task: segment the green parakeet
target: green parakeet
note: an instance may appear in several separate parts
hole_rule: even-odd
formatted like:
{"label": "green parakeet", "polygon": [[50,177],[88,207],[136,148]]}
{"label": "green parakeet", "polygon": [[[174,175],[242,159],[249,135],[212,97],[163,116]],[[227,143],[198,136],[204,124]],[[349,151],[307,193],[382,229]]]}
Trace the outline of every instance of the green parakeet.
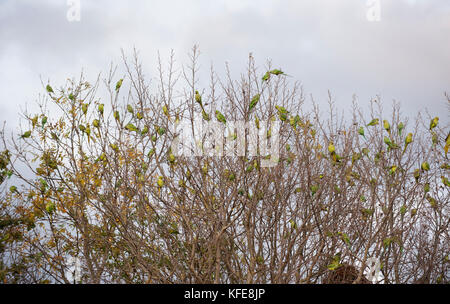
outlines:
{"label": "green parakeet", "polygon": [[275,107],[278,111],[279,113],[283,114],[287,114],[289,113],[284,107],[276,105]]}
{"label": "green parakeet", "polygon": [[147,134],[149,130],[147,126],[144,126],[144,127],[141,132],[141,135],[146,135]]}
{"label": "green parakeet", "polygon": [[11,193],[15,193],[17,191],[17,187],[15,186],[11,186],[9,189]]}
{"label": "green parakeet", "polygon": [[405,151],[407,147],[413,140],[413,135],[412,133],[408,133],[405,139],[405,146],[404,151]]}
{"label": "green parakeet", "polygon": [[397,169],[397,166],[394,165],[390,167],[389,173],[390,175],[394,174]]}
{"label": "green parakeet", "polygon": [[32,128],[36,128],[35,127],[37,124],[38,120],[38,116],[37,115],[35,116],[31,119],[32,124]]}
{"label": "green parakeet", "polygon": [[279,69],[274,69],[270,71],[269,70],[270,74],[277,75],[277,76],[280,75],[286,75],[284,72]]}
{"label": "green parakeet", "polygon": [[202,111],[202,116],[204,120],[209,121],[210,120],[210,116],[203,110]]}
{"label": "green parakeet", "polygon": [[175,162],[175,158],[174,154],[170,153],[168,157],[169,162],[172,164]]}
{"label": "green parakeet", "polygon": [[335,147],[333,143],[331,142],[330,141],[328,148],[329,153],[332,154],[335,152]]}
{"label": "green parakeet", "polygon": [[84,125],[80,124],[79,127],[79,129],[83,132],[87,131],[86,130],[86,127]]}
{"label": "green parakeet", "polygon": [[383,120],[383,126],[385,130],[389,133],[390,133],[390,125],[388,121],[387,120]]}
{"label": "green parakeet", "polygon": [[371,119],[373,120],[366,125],[368,126],[374,126],[379,124],[379,119],[377,118],[373,119]]}
{"label": "green parakeet", "polygon": [[113,115],[116,120],[119,121],[120,119],[120,115],[118,111],[114,111]]}
{"label": "green parakeet", "polygon": [[132,114],[134,113],[134,111],[133,107],[129,104],[127,106],[127,111]]}
{"label": "green parakeet", "polygon": [[442,176],[441,177],[442,182],[445,186],[450,187],[450,182],[446,177]]}
{"label": "green parakeet", "polygon": [[447,156],[450,145],[450,132],[449,132],[446,138],[444,149],[446,157]]}
{"label": "green parakeet", "polygon": [[151,149],[150,149],[147,155],[149,157],[150,157],[155,153],[155,149],[153,148]]}
{"label": "green parakeet", "polygon": [[429,129],[431,130],[437,126],[439,119],[439,117],[437,117],[433,118],[430,122],[430,126]]}
{"label": "green parakeet", "polygon": [[313,185],[310,187],[311,193],[311,195],[314,196],[317,191],[318,191],[319,187],[318,185]]}
{"label": "green parakeet", "polygon": [[268,81],[270,77],[270,72],[269,71],[265,73],[262,78],[263,81]]}
{"label": "green parakeet", "polygon": [[361,126],[358,131],[359,135],[363,136],[365,139],[365,136],[364,127]]}
{"label": "green parakeet", "polygon": [[45,116],[43,116],[41,122],[43,128],[44,126],[47,122],[47,117]]}
{"label": "green parakeet", "polygon": [[432,131],[432,141],[433,145],[437,145],[439,141],[437,133]]}
{"label": "green parakeet", "polygon": [[419,169],[415,169],[413,174],[416,181],[417,182],[419,181],[420,175],[420,171]]}
{"label": "green parakeet", "polygon": [[249,107],[249,111],[250,111],[256,106],[260,99],[260,94],[256,94],[251,100]]}
{"label": "green parakeet", "polygon": [[166,105],[163,105],[162,109],[164,114],[168,117],[169,117],[169,114],[168,109]]}
{"label": "green parakeet", "polygon": [[54,93],[54,92],[51,86],[48,84],[46,87],[47,92],[50,93]]}
{"label": "green parakeet", "polygon": [[430,191],[430,184],[429,183],[425,183],[424,188],[424,192],[427,193]]}
{"label": "green parakeet", "polygon": [[333,271],[339,268],[342,265],[340,264],[341,254],[339,253],[337,253],[333,258],[332,262],[328,265],[327,266],[328,269]]}
{"label": "green parakeet", "polygon": [[140,120],[144,118],[143,117],[142,113],[138,112],[136,115],[136,118]]}
{"label": "green parakeet", "polygon": [[195,101],[201,105],[202,105],[202,98],[198,91],[196,89],[195,94]]}
{"label": "green parakeet", "polygon": [[100,124],[100,121],[98,119],[94,119],[93,122],[93,126],[97,128],[99,128]]}
{"label": "green parakeet", "polygon": [[70,93],[68,97],[70,99],[68,100],[74,101],[75,99],[75,95],[74,97],[73,93]]}
{"label": "green parakeet", "polygon": [[398,125],[398,133],[401,137],[402,130],[404,129],[404,125],[403,122],[400,122]]}
{"label": "green parakeet", "polygon": [[121,86],[122,86],[123,80],[124,79],[120,79],[116,84],[116,91],[118,92]]}
{"label": "green parakeet", "polygon": [[46,211],[50,214],[52,214],[56,209],[56,207],[54,203],[52,202],[48,202],[46,205]]}
{"label": "green parakeet", "polygon": [[104,104],[99,104],[98,106],[98,110],[103,117],[104,109]]}
{"label": "green parakeet", "polygon": [[423,162],[421,165],[421,167],[423,171],[427,171],[430,170],[430,166],[428,162]]}
{"label": "green parakeet", "polygon": [[29,138],[31,135],[31,131],[28,131],[24,132],[21,136],[21,138]]}
{"label": "green parakeet", "polygon": [[215,111],[216,117],[218,121],[223,123],[226,124],[226,120],[222,113],[219,111],[217,110]]}
{"label": "green parakeet", "polygon": [[82,111],[85,116],[87,113],[88,108],[88,104],[84,103],[82,105]]}
{"label": "green parakeet", "polygon": [[260,121],[258,117],[259,116],[255,116],[255,125],[257,129],[260,129]]}
{"label": "green parakeet", "polygon": [[136,132],[138,131],[138,129],[134,124],[130,123],[128,123],[125,127],[126,129],[133,132],[133,131]]}

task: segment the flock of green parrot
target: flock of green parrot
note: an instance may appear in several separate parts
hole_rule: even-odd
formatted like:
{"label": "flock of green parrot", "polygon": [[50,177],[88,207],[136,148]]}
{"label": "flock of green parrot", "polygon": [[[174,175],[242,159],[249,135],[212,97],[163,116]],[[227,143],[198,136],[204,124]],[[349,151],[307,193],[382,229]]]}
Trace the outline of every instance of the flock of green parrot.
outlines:
{"label": "flock of green parrot", "polygon": [[[288,110],[281,106],[275,105],[280,121],[287,121],[289,117],[289,124],[295,128],[300,121],[299,115],[292,116]],[[392,140],[391,131],[391,126],[387,120],[382,120],[384,130],[389,134],[383,137],[383,141],[387,146],[387,151],[401,148]],[[342,157],[337,154],[335,144],[329,140],[328,149],[331,160],[335,163],[341,163]],[[210,117],[206,112],[202,101],[202,97],[199,92],[195,90],[194,98],[196,103],[200,106],[202,113],[203,119],[209,121]],[[135,126],[131,121],[123,127],[130,132],[137,132],[144,136],[149,132],[147,125],[141,130]],[[430,122],[429,129],[432,134],[432,141],[435,146],[438,142],[437,134],[432,130],[438,126],[439,118],[435,117]],[[278,76],[287,74],[277,68],[266,72],[262,78],[263,83],[269,81],[272,75]],[[421,164],[421,168],[414,171],[414,178],[418,180],[421,172],[425,172],[430,170],[430,164],[426,161]],[[261,98],[261,94],[259,93],[251,98],[248,109],[249,113],[254,110]],[[214,114],[217,121],[226,125],[227,121],[225,116],[217,109]],[[159,126],[155,126],[156,133],[150,137],[154,143],[157,139],[157,135],[164,135],[165,129]],[[413,141],[413,133],[408,133],[405,138],[403,153]],[[89,124],[85,125],[79,124],[78,129],[90,137],[91,131]],[[380,122],[379,118],[373,118],[365,127],[376,127]],[[450,144],[450,132],[446,137],[444,149],[446,157]],[[88,104],[82,102],[81,107],[82,114],[87,116],[88,108]],[[359,135],[366,139],[365,128],[361,125],[357,130]],[[156,183],[160,190],[164,185],[164,178],[159,176]],[[30,138],[32,134],[32,130],[27,130],[20,137],[24,139]],[[168,155],[168,160],[171,165],[175,164],[175,156],[170,152]],[[352,158],[352,164],[363,156],[359,153],[353,153]],[[98,112],[103,118],[104,112],[104,104],[98,104]],[[398,167],[395,164],[389,167],[389,174],[395,174]],[[116,83],[115,89],[118,93],[123,83],[123,78]],[[100,119],[94,119],[92,125],[99,130],[100,127]],[[313,197],[318,190],[318,185],[312,185],[310,190]],[[404,126],[401,121],[397,127],[398,134],[401,136]],[[38,115],[31,119],[33,129],[37,125],[38,119]],[[117,110],[112,113],[115,120],[120,121],[120,114]],[[127,112],[133,115],[135,114],[134,108],[128,104],[127,107]],[[47,122],[47,116],[41,116],[41,126],[44,127]],[[166,104],[162,108],[164,114],[170,119],[168,110]],[[450,182],[446,177],[442,176],[442,181],[446,186],[450,186]],[[258,116],[255,113],[255,125],[259,130],[260,124]],[[54,90],[50,85],[46,85],[46,89],[49,94],[53,94]],[[375,155],[375,162],[379,161],[383,150]],[[106,160],[106,156],[103,152],[97,160]],[[119,147],[115,144],[111,144],[111,148],[117,152]],[[155,153],[155,149],[151,149],[148,154],[149,158]],[[143,118],[142,113],[135,113],[138,120]],[[369,150],[365,147],[362,151],[364,155],[368,155]],[[249,172],[253,170],[253,166],[249,165],[245,171]],[[10,189],[11,192],[16,192],[17,188],[13,185]],[[69,99],[74,101],[74,96],[70,94]],[[268,137],[271,135],[268,130]],[[56,133],[54,138],[57,138]]]}

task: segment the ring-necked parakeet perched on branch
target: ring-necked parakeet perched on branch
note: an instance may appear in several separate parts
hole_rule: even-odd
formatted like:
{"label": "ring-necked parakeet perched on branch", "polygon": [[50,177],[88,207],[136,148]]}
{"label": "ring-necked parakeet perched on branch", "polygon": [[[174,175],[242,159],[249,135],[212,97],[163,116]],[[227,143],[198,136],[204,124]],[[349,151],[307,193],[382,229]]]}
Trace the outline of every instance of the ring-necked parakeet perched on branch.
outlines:
{"label": "ring-necked parakeet perched on branch", "polygon": [[332,262],[327,266],[328,269],[333,271],[340,267],[342,265],[340,264],[341,254],[339,253],[337,253],[333,258]]}
{"label": "ring-necked parakeet perched on branch", "polygon": [[365,139],[365,135],[364,128],[361,126],[358,130],[359,135],[363,136]]}
{"label": "ring-necked parakeet perched on branch", "polygon": [[330,141],[328,148],[329,153],[331,154],[335,152],[335,147],[333,143],[331,142]]}
{"label": "ring-necked parakeet perched on branch", "polygon": [[138,129],[134,124],[130,123],[128,123],[125,127],[127,130],[137,132],[138,130]]}
{"label": "ring-necked parakeet perched on branch", "polygon": [[47,117],[45,116],[43,116],[41,121],[42,127],[42,129],[47,122]]}
{"label": "ring-necked parakeet perched on branch", "polygon": [[286,75],[282,70],[278,69],[274,69],[270,71],[269,70],[270,74],[277,75],[277,76],[280,75]]}
{"label": "ring-necked parakeet perched on branch", "polygon": [[422,170],[424,171],[428,171],[430,170],[430,166],[428,162],[423,162],[421,165]]}
{"label": "ring-necked parakeet perched on branch", "polygon": [[98,106],[98,110],[103,117],[104,109],[104,104],[99,104]]}
{"label": "ring-necked parakeet perched on branch", "polygon": [[437,117],[433,118],[430,122],[430,126],[429,129],[431,130],[437,126],[439,119],[439,117]]}
{"label": "ring-necked parakeet perched on branch", "polygon": [[201,105],[202,105],[202,100],[201,96],[197,90],[195,92],[195,101]]}
{"label": "ring-necked parakeet perched on branch", "polygon": [[402,130],[404,129],[404,125],[403,122],[400,122],[398,125],[398,133],[401,137]]}
{"label": "ring-necked parakeet perched on branch", "polygon": [[388,121],[387,120],[383,120],[383,126],[385,130],[389,133],[390,133],[390,125]]}
{"label": "ring-necked parakeet perched on branch", "polygon": [[202,116],[204,120],[209,121],[210,120],[210,116],[203,110],[202,111]]}
{"label": "ring-necked parakeet perched on branch", "polygon": [[132,114],[134,113],[134,111],[133,107],[129,104],[127,106],[127,111]]}
{"label": "ring-necked parakeet perched on branch", "polygon": [[117,121],[120,120],[120,115],[118,111],[114,111],[113,115],[114,117]]}
{"label": "ring-necked parakeet perched on branch", "polygon": [[116,91],[118,92],[121,86],[122,86],[123,80],[124,79],[120,79],[116,84]]}
{"label": "ring-necked parakeet perched on branch", "polygon": [[21,138],[29,138],[31,135],[31,131],[28,131],[24,132],[21,136]]}
{"label": "ring-necked parakeet perched on branch", "polygon": [[85,116],[87,113],[88,108],[88,104],[84,103],[82,105],[82,111]]}
{"label": "ring-necked parakeet perched on branch", "polygon": [[54,93],[54,92],[51,86],[48,84],[46,87],[46,91],[49,93]]}
{"label": "ring-necked parakeet perched on branch", "polygon": [[98,119],[94,119],[93,122],[93,126],[97,128],[99,128],[100,124],[100,121]]}
{"label": "ring-necked parakeet perched on branch", "polygon": [[405,147],[403,152],[405,152],[405,151],[407,147],[413,140],[413,135],[412,133],[408,133],[405,139]]}
{"label": "ring-necked parakeet perched on branch", "polygon": [[226,120],[224,116],[220,111],[217,110],[215,111],[216,117],[218,121],[223,123],[226,124]]}
{"label": "ring-necked parakeet perched on branch", "polygon": [[269,71],[265,73],[262,78],[263,81],[268,81],[270,77],[270,72]]}
{"label": "ring-necked parakeet perched on branch", "polygon": [[251,100],[249,107],[249,111],[250,111],[256,106],[259,101],[260,97],[260,94],[256,94]]}
{"label": "ring-necked parakeet perched on branch", "polygon": [[373,120],[366,125],[368,126],[373,126],[378,125],[379,121],[379,119],[377,118],[373,119],[371,119]]}

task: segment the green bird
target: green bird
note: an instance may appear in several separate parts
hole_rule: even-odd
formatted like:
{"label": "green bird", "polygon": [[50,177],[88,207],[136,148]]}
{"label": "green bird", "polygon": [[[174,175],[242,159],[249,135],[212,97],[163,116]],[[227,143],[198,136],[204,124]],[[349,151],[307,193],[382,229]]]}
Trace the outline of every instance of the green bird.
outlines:
{"label": "green bird", "polygon": [[103,117],[104,109],[104,104],[103,103],[98,105],[98,110]]}
{"label": "green bird", "polygon": [[120,119],[120,115],[118,111],[114,111],[113,115],[116,120],[119,121]]}
{"label": "green bird", "polygon": [[74,97],[73,93],[70,93],[68,97],[70,99],[68,100],[74,101],[75,99],[75,95]]}
{"label": "green bird", "polygon": [[136,132],[138,131],[138,129],[134,124],[130,123],[128,123],[125,127],[126,129],[133,132],[133,131]]}
{"label": "green bird", "polygon": [[44,126],[47,122],[47,117],[45,116],[43,116],[41,122],[43,128]]}
{"label": "green bird", "polygon": [[32,128],[36,128],[35,127],[37,124],[38,120],[38,116],[36,114],[31,120],[32,124]]}
{"label": "green bird", "polygon": [[201,105],[202,105],[202,98],[198,91],[196,89],[195,94],[195,101]]}
{"label": "green bird", "polygon": [[94,119],[93,122],[93,126],[97,128],[101,127],[100,126],[100,121],[98,119]]}
{"label": "green bird", "polygon": [[127,104],[127,111],[132,114],[134,113],[134,111],[133,107],[129,104]]}
{"label": "green bird", "polygon": [[204,120],[209,121],[210,120],[210,116],[203,110],[202,111],[202,116]]}
{"label": "green bird", "polygon": [[398,133],[400,137],[403,129],[404,129],[404,126],[403,122],[400,122],[398,125]]}
{"label": "green bird", "polygon": [[47,212],[50,214],[52,214],[56,209],[56,207],[54,203],[53,202],[49,202],[45,205],[47,206],[45,207]]}
{"label": "green bird", "polygon": [[121,86],[122,86],[123,80],[124,79],[120,79],[116,84],[116,91],[118,92]]}
{"label": "green bird", "polygon": [[421,169],[424,171],[428,171],[430,170],[430,166],[428,162],[423,162],[421,165]]}
{"label": "green bird", "polygon": [[88,108],[88,104],[83,103],[82,106],[82,111],[85,116],[87,113]]}
{"label": "green bird", "polygon": [[277,76],[280,75],[286,75],[282,70],[278,69],[274,69],[270,71],[269,70],[270,74],[277,75]]}
{"label": "green bird", "polygon": [[226,124],[226,120],[222,113],[220,111],[216,110],[215,113],[215,115],[218,121],[223,123]]}
{"label": "green bird", "polygon": [[175,157],[173,153],[170,153],[168,157],[169,162],[172,164],[175,162]]}
{"label": "green bird", "polygon": [[31,135],[31,131],[28,131],[24,132],[21,136],[21,138],[29,138]]}
{"label": "green bird", "polygon": [[311,195],[314,196],[318,190],[319,188],[319,186],[317,185],[313,185],[310,187],[311,193]]}
{"label": "green bird", "polygon": [[365,139],[365,133],[364,128],[365,127],[361,126],[358,131],[359,135],[363,136]]}
{"label": "green bird", "polygon": [[250,111],[256,106],[260,99],[260,94],[256,94],[251,100],[249,107],[249,111]]}
{"label": "green bird", "polygon": [[390,125],[388,121],[387,120],[383,120],[383,126],[385,130],[389,133],[390,133]]}
{"label": "green bird", "polygon": [[379,124],[379,119],[377,118],[373,119],[371,119],[373,120],[366,125],[368,126],[374,126]]}
{"label": "green bird", "polygon": [[397,166],[394,165],[390,167],[389,173],[390,175],[394,174],[397,169]]}
{"label": "green bird", "polygon": [[46,87],[46,91],[49,93],[54,93],[54,92],[51,86],[48,84]]}
{"label": "green bird", "polygon": [[329,153],[331,154],[335,153],[335,147],[333,143],[331,142],[330,141],[328,148]]}
{"label": "green bird", "polygon": [[257,129],[260,129],[260,121],[258,117],[259,116],[255,116],[255,125]]}
{"label": "green bird", "polygon": [[169,114],[168,109],[166,105],[163,105],[162,109],[164,114],[168,117],[169,117]]}
{"label": "green bird", "polygon": [[449,132],[446,138],[444,149],[446,157],[447,157],[448,152],[450,145],[450,132]]}
{"label": "green bird", "polygon": [[164,135],[166,131],[165,128],[161,127],[158,126],[157,129],[158,134],[162,136],[163,135]]}
{"label": "green bird", "polygon": [[430,122],[430,126],[429,129],[431,130],[437,126],[439,119],[439,117],[437,117],[433,118]]}
{"label": "green bird", "polygon": [[17,191],[17,187],[15,186],[11,186],[9,189],[11,193],[15,193]]}
{"label": "green bird", "polygon": [[141,135],[143,135],[147,134],[149,130],[147,126],[144,126],[144,127],[141,132]]}
{"label": "green bird", "polygon": [[287,114],[290,112],[288,111],[284,108],[284,107],[276,105],[275,107],[278,111],[278,112],[283,114]]}
{"label": "green bird", "polygon": [[430,184],[428,183],[427,182],[424,186],[424,192],[427,193],[430,191]]}
{"label": "green bird", "polygon": [[442,182],[445,186],[450,187],[450,182],[446,177],[442,176],[441,177]]}
{"label": "green bird", "polygon": [[83,132],[87,131],[86,130],[86,127],[84,125],[80,124],[79,127],[79,129]]}
{"label": "green bird", "polygon": [[327,266],[328,269],[333,271],[340,267],[342,265],[340,264],[341,254],[339,253],[337,253],[333,258],[332,262]]}
{"label": "green bird", "polygon": [[405,151],[407,147],[413,140],[413,135],[412,133],[408,133],[405,139],[405,147],[403,152],[405,152]]}
{"label": "green bird", "polygon": [[155,149],[153,148],[151,149],[150,149],[147,155],[149,157],[150,157],[155,153]]}
{"label": "green bird", "polygon": [[157,180],[157,182],[158,188],[162,188],[164,185],[164,181],[162,176],[159,176]]}
{"label": "green bird", "polygon": [[136,118],[140,120],[144,118],[143,117],[142,113],[138,112],[136,115]]}
{"label": "green bird", "polygon": [[417,183],[419,181],[420,175],[420,169],[415,169],[413,175]]}
{"label": "green bird", "polygon": [[433,145],[437,145],[439,140],[438,141],[438,136],[436,132],[432,131],[432,141]]}
{"label": "green bird", "polygon": [[366,147],[362,149],[363,154],[367,156],[368,156],[369,152],[370,152],[368,148]]}
{"label": "green bird", "polygon": [[262,78],[263,81],[268,81],[270,77],[270,72],[269,71],[265,73]]}

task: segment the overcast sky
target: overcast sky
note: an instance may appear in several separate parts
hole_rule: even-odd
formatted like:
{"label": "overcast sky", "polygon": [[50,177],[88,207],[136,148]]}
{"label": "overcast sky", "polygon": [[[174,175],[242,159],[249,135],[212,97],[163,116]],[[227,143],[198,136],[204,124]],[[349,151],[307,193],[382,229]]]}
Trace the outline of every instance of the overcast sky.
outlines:
{"label": "overcast sky", "polygon": [[404,114],[413,115],[427,107],[431,115],[439,115],[443,124],[448,124],[450,117],[443,92],[450,92],[450,0],[380,0],[380,21],[370,22],[367,16],[368,8],[366,0],[233,0],[119,1],[81,0],[80,21],[69,22],[66,15],[70,7],[66,0],[0,0],[0,122],[6,121],[10,127],[16,124],[17,114],[26,104],[30,107],[42,91],[40,79],[62,86],[66,78],[78,76],[83,68],[92,81],[99,72],[106,72],[111,61],[120,63],[120,49],[131,52],[133,45],[140,51],[146,73],[151,76],[156,75],[155,60],[158,49],[165,57],[172,48],[180,65],[189,63],[187,55],[193,44],[200,44],[203,72],[207,75],[211,61],[217,70],[223,70],[225,60],[235,72],[244,71],[249,52],[253,53],[258,66],[262,67],[269,58],[275,67],[280,67],[301,82],[306,93],[313,95],[316,101],[325,104],[328,89],[332,92],[337,104],[346,110],[355,93],[362,107],[367,106],[371,97],[379,95],[387,106],[394,100],[402,103]]}

